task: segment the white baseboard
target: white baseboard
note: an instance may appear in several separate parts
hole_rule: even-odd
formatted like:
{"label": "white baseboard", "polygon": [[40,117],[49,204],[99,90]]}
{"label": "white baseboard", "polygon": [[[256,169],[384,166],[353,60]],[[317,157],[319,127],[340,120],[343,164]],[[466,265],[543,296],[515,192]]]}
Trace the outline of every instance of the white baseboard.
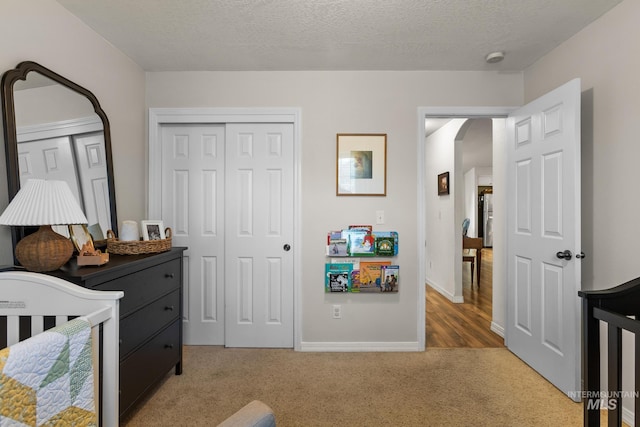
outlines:
{"label": "white baseboard", "polygon": [[302,342],[298,349],[299,351],[310,352],[414,352],[423,351],[420,347],[418,342]]}
{"label": "white baseboard", "polygon": [[504,327],[501,326],[492,321],[491,324],[491,328],[490,326],[491,331],[492,331],[497,334],[503,338],[505,337],[505,332]]}
{"label": "white baseboard", "polygon": [[446,298],[450,300],[451,302],[456,303],[463,303],[464,301],[462,296],[456,296],[452,294],[443,288],[433,281],[427,278],[426,281],[427,285],[425,286],[430,286]]}

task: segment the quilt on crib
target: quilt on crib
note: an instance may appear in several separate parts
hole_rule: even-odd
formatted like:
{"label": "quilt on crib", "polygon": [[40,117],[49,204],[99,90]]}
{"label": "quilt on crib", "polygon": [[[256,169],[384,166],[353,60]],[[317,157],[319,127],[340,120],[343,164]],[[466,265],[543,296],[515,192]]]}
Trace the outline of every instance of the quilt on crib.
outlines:
{"label": "quilt on crib", "polygon": [[85,319],[78,318],[11,346],[0,351],[0,427],[9,426],[97,426],[97,417],[95,412],[91,334],[91,327]]}

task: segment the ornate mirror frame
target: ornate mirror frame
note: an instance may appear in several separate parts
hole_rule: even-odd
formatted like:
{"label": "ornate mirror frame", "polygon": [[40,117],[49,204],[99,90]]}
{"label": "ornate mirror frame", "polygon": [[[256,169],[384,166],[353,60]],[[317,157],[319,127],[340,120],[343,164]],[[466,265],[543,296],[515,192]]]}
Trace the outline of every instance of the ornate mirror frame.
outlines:
{"label": "ornate mirror frame", "polygon": [[[9,201],[11,201],[20,188],[19,162],[18,155],[18,141],[16,119],[16,112],[14,100],[14,84],[20,80],[24,81],[29,73],[34,72],[50,79],[86,98],[93,107],[94,111],[102,122],[107,173],[110,209],[111,229],[115,232],[117,228],[116,203],[114,183],[111,140],[109,122],[106,114],[101,107],[98,100],[92,92],[49,69],[33,61],[25,61],[18,64],[15,69],[9,70],[4,73],[1,80],[2,112],[4,124],[3,132],[4,134]],[[12,227],[12,238],[14,247],[20,239],[29,233],[22,227]]]}

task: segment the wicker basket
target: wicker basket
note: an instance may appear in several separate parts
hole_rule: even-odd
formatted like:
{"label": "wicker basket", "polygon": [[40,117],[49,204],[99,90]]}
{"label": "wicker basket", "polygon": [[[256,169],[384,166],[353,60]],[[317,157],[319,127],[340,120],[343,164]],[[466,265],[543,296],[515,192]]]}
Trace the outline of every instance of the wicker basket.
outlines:
{"label": "wicker basket", "polygon": [[121,241],[116,238],[114,233],[111,229],[107,231],[107,252],[120,255],[130,255],[147,254],[163,252],[170,250],[172,246],[172,233],[171,228],[166,228],[165,231],[166,238],[159,240],[126,241]]}

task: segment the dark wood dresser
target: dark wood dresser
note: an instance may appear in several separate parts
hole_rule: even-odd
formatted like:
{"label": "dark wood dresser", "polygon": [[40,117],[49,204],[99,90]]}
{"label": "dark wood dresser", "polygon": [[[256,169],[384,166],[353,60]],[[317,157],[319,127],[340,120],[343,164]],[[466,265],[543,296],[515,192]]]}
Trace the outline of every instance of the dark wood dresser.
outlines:
{"label": "dark wood dresser", "polygon": [[141,255],[111,255],[108,263],[99,267],[78,267],[74,259],[58,271],[48,273],[84,287],[99,290],[124,290],[124,296],[120,303],[120,413],[121,420],[173,367],[177,376],[182,373],[182,335],[183,251],[187,248],[175,247],[169,251],[157,254]]}

